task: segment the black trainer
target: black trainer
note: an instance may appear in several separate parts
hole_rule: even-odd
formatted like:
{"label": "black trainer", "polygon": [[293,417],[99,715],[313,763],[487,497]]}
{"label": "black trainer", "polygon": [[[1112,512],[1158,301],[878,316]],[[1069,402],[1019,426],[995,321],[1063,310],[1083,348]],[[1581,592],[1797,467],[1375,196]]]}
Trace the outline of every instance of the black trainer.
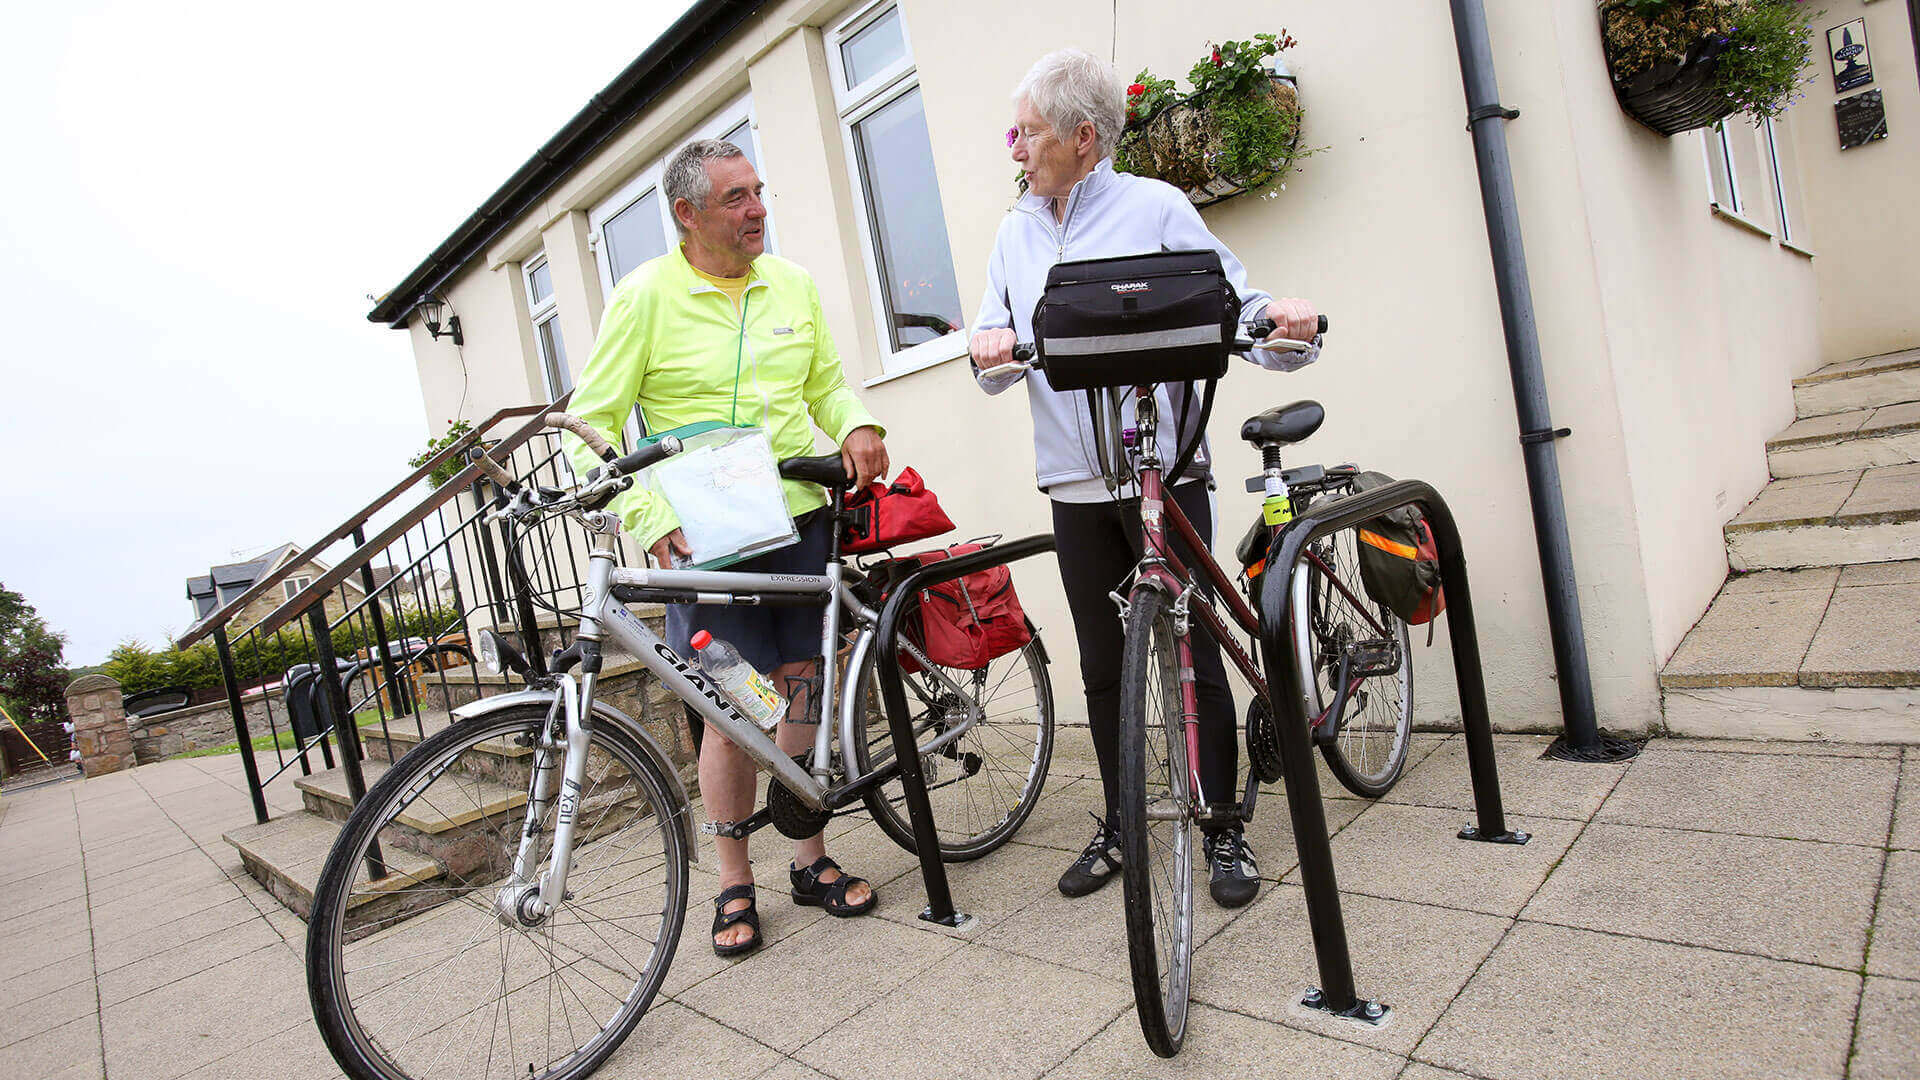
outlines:
{"label": "black trainer", "polygon": [[1095,820],[1097,827],[1093,837],[1081,854],[1062,875],[1058,883],[1059,891],[1067,897],[1076,898],[1090,894],[1106,883],[1121,868],[1118,836],[1100,816],[1090,814]]}
{"label": "black trainer", "polygon": [[1210,894],[1215,903],[1224,908],[1238,908],[1250,902],[1257,894],[1260,882],[1257,864],[1240,828],[1230,828],[1207,834],[1205,843],[1210,869]]}

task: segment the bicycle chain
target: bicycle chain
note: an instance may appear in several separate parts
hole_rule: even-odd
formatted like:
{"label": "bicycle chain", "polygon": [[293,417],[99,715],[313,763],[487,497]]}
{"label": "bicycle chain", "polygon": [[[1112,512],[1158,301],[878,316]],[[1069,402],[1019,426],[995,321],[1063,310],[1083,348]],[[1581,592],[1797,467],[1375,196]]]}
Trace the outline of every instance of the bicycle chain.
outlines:
{"label": "bicycle chain", "polygon": [[1278,729],[1268,708],[1257,699],[1249,702],[1246,718],[1246,736],[1250,770],[1264,783],[1278,782],[1283,775]]}

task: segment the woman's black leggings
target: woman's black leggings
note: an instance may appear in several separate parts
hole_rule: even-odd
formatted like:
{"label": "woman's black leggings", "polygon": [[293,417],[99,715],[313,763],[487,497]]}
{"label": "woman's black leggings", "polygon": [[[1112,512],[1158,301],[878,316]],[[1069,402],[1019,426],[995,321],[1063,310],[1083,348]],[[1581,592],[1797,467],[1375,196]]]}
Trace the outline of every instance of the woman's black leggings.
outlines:
{"label": "woman's black leggings", "polygon": [[[1117,802],[1117,747],[1124,628],[1109,594],[1118,588],[1141,554],[1139,499],[1115,503],[1080,504],[1051,502],[1062,581],[1074,623],[1092,736],[1103,783],[1109,821],[1114,821]],[[1199,706],[1200,778],[1210,802],[1227,804],[1240,798],[1236,784],[1238,744],[1235,708],[1219,647],[1195,619],[1191,640]],[[1205,544],[1211,545],[1214,527],[1206,482],[1193,481],[1172,489],[1173,498]],[[1176,536],[1173,550],[1191,567],[1191,554]]]}

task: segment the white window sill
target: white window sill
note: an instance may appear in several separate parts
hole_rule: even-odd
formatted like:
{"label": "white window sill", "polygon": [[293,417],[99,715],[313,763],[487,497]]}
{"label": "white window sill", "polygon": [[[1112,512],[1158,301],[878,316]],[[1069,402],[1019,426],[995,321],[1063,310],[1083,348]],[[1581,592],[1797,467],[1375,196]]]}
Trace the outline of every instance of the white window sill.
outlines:
{"label": "white window sill", "polygon": [[1790,241],[1782,239],[1779,242],[1780,247],[1788,251],[1809,259],[1815,258],[1815,254],[1809,250]]}
{"label": "white window sill", "polygon": [[1729,210],[1716,203],[1711,203],[1710,207],[1714,215],[1760,236],[1771,239],[1774,235],[1769,229],[1739,214]]}
{"label": "white window sill", "polygon": [[963,335],[957,343],[957,351],[941,350],[917,355],[894,369],[863,382],[862,388],[870,388],[944,364],[970,355]]}

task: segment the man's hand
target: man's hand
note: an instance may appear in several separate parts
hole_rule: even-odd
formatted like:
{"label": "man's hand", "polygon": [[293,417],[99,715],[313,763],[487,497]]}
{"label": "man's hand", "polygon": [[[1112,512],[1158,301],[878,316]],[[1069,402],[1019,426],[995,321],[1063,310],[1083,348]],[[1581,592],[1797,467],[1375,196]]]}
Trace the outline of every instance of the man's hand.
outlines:
{"label": "man's hand", "polygon": [[1319,314],[1310,301],[1296,298],[1278,298],[1271,301],[1266,308],[1265,318],[1272,321],[1276,328],[1266,340],[1280,338],[1310,342],[1317,336]]}
{"label": "man's hand", "polygon": [[670,550],[682,556],[690,556],[692,552],[682,530],[676,527],[673,531],[657,540],[650,550],[656,567],[670,570],[674,565],[670,557]]}
{"label": "man's hand", "polygon": [[978,370],[985,371],[1014,362],[1013,351],[1018,336],[1010,327],[981,330],[970,339],[970,354]]}
{"label": "man's hand", "polygon": [[850,433],[842,446],[843,465],[849,475],[856,477],[856,488],[863,488],[876,479],[883,478],[889,469],[890,462],[884,443],[878,431],[873,426],[863,426]]}

